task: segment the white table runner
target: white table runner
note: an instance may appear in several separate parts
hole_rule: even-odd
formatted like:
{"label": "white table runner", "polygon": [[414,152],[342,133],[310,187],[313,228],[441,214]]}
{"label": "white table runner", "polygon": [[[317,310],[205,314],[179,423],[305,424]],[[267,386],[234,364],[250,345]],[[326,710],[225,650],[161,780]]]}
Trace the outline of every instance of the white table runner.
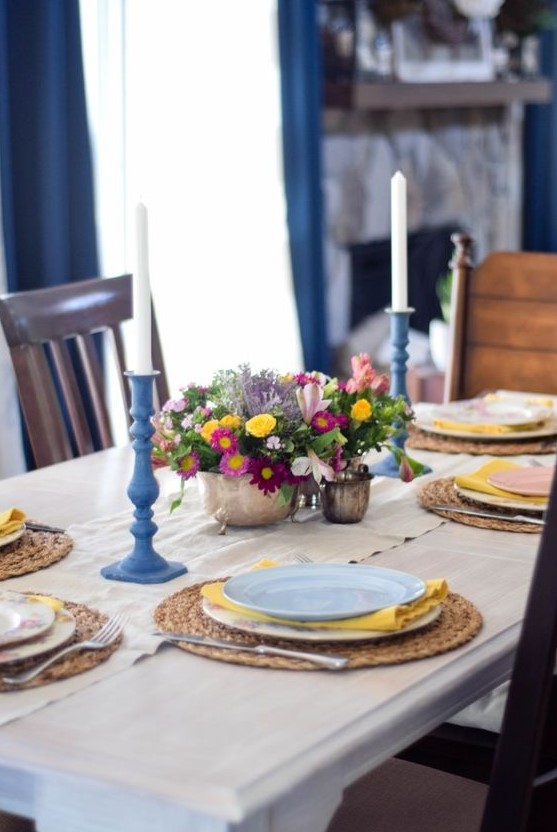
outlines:
{"label": "white table runner", "polygon": [[[3,588],[49,594],[66,600],[87,604],[109,614],[119,612],[127,616],[124,643],[108,661],[78,676],[33,689],[0,693],[0,725],[61,699],[130,666],[142,655],[154,654],[161,641],[149,635],[153,627],[153,611],[162,599],[186,586],[199,581],[237,573],[249,568],[263,557],[290,564],[299,552],[321,562],[361,560],[400,545],[407,539],[420,536],[447,521],[421,508],[416,502],[416,491],[427,478],[421,477],[410,484],[382,477],[372,481],[370,507],[362,523],[348,525],[332,524],[324,520],[320,511],[304,510],[295,522],[286,521],[272,526],[249,528],[229,528],[225,535],[218,535],[219,525],[202,510],[195,484],[187,490],[183,506],[170,515],[165,500],[159,501],[154,518],[159,528],[154,538],[154,547],[165,559],[186,562],[189,572],[168,583],[149,585],[105,580],[100,573],[100,568],[124,557],[132,550],[134,540],[129,530],[132,519],[132,510],[68,528],[68,532],[74,540],[74,548],[67,557],[46,569],[3,582]],[[485,458],[431,454],[435,471],[427,477],[439,477],[472,470],[483,462]]]}

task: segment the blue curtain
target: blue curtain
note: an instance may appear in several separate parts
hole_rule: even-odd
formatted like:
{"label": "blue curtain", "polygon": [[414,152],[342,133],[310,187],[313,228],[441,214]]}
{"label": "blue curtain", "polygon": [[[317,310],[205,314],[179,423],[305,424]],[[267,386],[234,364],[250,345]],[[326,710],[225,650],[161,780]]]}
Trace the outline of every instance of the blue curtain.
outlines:
{"label": "blue curtain", "polygon": [[300,327],[305,368],[329,373],[331,361],[327,335],[323,240],[323,213],[321,187],[321,61],[318,28],[317,3],[313,0],[278,0],[279,44],[281,79],[284,172],[287,206],[287,220],[294,285]]}
{"label": "blue curtain", "polygon": [[[526,110],[524,136],[524,191],[523,214],[523,248],[530,251],[557,252],[557,31],[543,32],[540,39],[542,74],[549,78],[553,85],[553,94],[550,102],[542,105],[527,105]],[[553,2],[554,9],[557,4]]]}
{"label": "blue curtain", "polygon": [[92,167],[86,112],[79,15],[79,0],[0,0],[0,163],[4,237],[8,287],[11,292],[67,282],[98,275],[98,264],[94,210]]}

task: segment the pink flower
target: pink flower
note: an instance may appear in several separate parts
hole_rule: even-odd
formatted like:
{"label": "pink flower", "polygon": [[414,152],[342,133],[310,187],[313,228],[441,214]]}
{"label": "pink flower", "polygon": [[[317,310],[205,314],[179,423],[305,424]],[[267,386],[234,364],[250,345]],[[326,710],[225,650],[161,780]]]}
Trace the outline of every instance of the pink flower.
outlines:
{"label": "pink flower", "polygon": [[383,394],[388,392],[390,387],[390,380],[388,375],[384,374],[377,374],[371,383],[371,389],[374,394],[377,395]]}
{"label": "pink flower", "polygon": [[238,453],[232,453],[230,454],[224,454],[219,463],[219,469],[225,476],[234,477],[238,477],[246,473],[249,469],[250,463],[251,461],[249,457]]}
{"label": "pink flower", "polygon": [[196,475],[200,467],[200,458],[198,453],[194,450],[184,456],[180,461],[178,471],[177,470],[178,475],[184,479],[188,479]]}
{"label": "pink flower", "polygon": [[181,412],[185,409],[186,405],[186,401],[182,398],[182,399],[171,400],[167,401],[163,407],[163,411]]}
{"label": "pink flower", "polygon": [[370,388],[374,379],[377,374],[375,370],[372,366],[369,357],[366,353],[362,353],[352,357],[351,361],[352,369],[352,377],[346,383],[346,390],[350,393],[355,393],[365,389]]}
{"label": "pink flower", "polygon": [[335,417],[331,414],[325,411],[318,411],[313,417],[311,421],[311,425],[318,433],[325,433],[333,429],[337,424]]}
{"label": "pink flower", "polygon": [[228,428],[217,428],[211,433],[210,443],[212,448],[225,454],[232,454],[236,452],[238,448],[238,439]]}

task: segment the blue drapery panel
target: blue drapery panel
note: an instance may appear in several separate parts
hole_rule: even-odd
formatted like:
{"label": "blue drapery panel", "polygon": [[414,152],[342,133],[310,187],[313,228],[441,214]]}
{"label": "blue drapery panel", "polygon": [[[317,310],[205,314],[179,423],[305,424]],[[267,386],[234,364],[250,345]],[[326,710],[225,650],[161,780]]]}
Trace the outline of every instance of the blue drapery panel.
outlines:
{"label": "blue drapery panel", "polygon": [[278,0],[279,42],[281,83],[284,173],[287,204],[287,220],[295,294],[299,318],[305,367],[309,370],[330,371],[330,351],[327,340],[323,240],[323,219],[321,187],[321,62],[318,29],[317,8],[315,0]]}
{"label": "blue drapery panel", "polygon": [[67,282],[98,275],[91,153],[86,114],[78,0],[0,0],[0,160],[4,235],[8,288],[14,291]]}
{"label": "blue drapery panel", "polygon": [[541,105],[528,105],[526,111],[524,137],[524,175],[523,248],[530,251],[557,252],[557,39],[557,30],[542,33],[540,40],[542,73],[552,81],[553,93],[550,103]]}

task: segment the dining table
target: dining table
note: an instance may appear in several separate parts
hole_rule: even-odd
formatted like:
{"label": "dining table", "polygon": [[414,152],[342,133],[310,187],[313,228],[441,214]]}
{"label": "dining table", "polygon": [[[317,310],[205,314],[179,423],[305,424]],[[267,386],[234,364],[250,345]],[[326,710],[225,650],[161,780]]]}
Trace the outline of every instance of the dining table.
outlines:
{"label": "dining table", "polygon": [[[466,525],[425,509],[416,501],[419,488],[429,480],[471,470],[483,459],[466,454],[414,450],[412,454],[432,470],[410,483],[379,475],[371,481],[369,508],[362,523],[347,525],[326,522],[318,508],[302,509],[292,518],[270,526],[219,530],[219,525],[202,510],[195,480],[188,485],[181,507],[170,513],[168,504],[179,485],[175,474],[164,468],[155,473],[161,490],[154,506],[154,547],[163,557],[186,564],[188,572],[159,585],[107,580],[100,569],[132,550],[133,506],[127,494],[135,457],[131,445],[123,445],[0,481],[0,507],[19,506],[31,519],[63,528],[74,543],[70,553],[41,569],[1,580],[0,589],[48,594],[110,614],[122,612],[126,620],[123,643],[107,660],[84,672],[27,690],[0,690],[0,809],[32,818],[41,832],[325,832],[347,786],[509,678],[540,535]],[[482,618],[478,632],[458,647],[427,656],[338,671],[244,664],[182,650],[154,635],[156,609],[171,596],[204,581],[244,572],[264,558],[280,564],[294,564],[300,554],[320,563],[358,563],[404,571],[425,580],[444,577],[450,589],[471,604]],[[554,463],[554,456],[542,456],[543,464]],[[527,464],[531,454],[513,458]]]}

